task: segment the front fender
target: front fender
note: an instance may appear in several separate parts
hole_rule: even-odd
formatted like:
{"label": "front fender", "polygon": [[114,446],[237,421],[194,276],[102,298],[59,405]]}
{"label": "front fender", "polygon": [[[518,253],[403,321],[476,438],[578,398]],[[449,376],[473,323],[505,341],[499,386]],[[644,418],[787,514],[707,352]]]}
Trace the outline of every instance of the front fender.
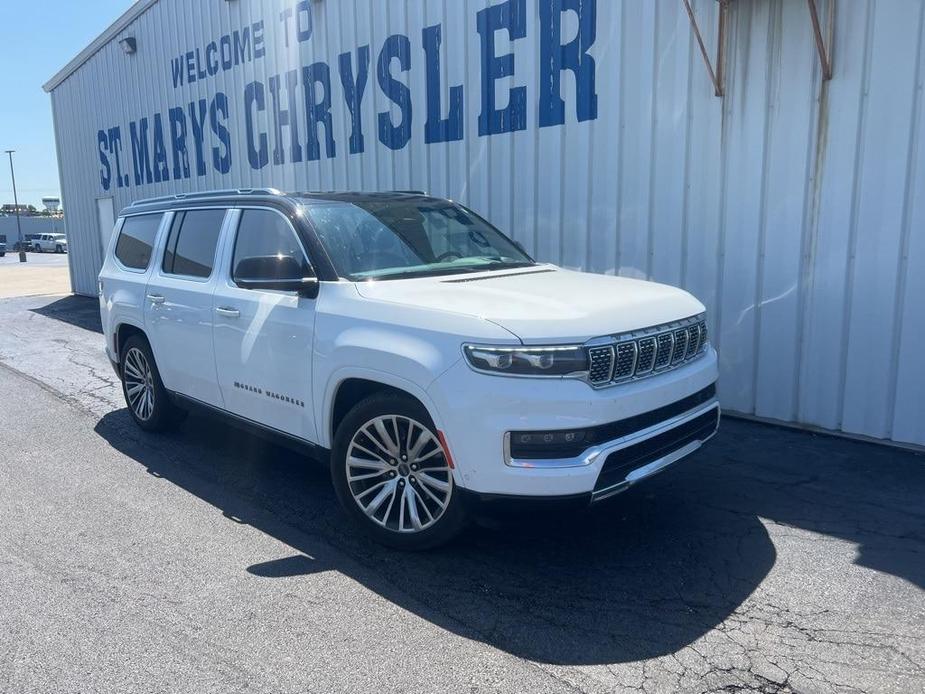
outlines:
{"label": "front fender", "polygon": [[333,405],[339,386],[350,379],[362,379],[382,384],[406,392],[420,401],[427,410],[436,427],[441,430],[444,426],[436,406],[424,388],[414,382],[391,373],[365,367],[352,366],[340,368],[330,374],[322,385],[323,397],[316,398],[316,421],[321,422],[319,429],[320,444],[326,448],[331,448],[333,444]]}

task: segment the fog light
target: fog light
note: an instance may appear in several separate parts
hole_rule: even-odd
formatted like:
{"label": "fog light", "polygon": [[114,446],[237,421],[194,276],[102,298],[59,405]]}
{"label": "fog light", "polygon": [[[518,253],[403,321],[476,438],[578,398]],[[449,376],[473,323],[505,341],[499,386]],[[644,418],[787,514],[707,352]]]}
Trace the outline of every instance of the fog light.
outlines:
{"label": "fog light", "polygon": [[576,457],[593,444],[589,433],[583,430],[515,432],[509,433],[510,457],[516,459],[551,459]]}

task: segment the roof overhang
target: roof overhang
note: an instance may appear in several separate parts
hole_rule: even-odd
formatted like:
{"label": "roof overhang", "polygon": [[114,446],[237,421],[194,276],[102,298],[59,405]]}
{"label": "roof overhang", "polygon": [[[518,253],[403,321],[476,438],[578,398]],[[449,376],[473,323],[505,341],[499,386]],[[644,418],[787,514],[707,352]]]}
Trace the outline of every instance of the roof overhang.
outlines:
{"label": "roof overhang", "polygon": [[46,92],[51,92],[84,64],[94,55],[117,36],[137,18],[159,0],[137,0],[132,6],[81,52],[42,86]]}

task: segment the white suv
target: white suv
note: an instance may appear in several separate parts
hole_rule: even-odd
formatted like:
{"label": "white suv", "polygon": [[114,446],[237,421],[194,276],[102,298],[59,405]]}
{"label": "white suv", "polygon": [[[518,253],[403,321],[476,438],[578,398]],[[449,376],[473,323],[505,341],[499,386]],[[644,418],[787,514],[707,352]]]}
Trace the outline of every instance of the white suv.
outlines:
{"label": "white suv", "polygon": [[517,244],[462,205],[416,193],[283,194],[269,189],[180,195],[135,203],[120,214],[100,277],[100,300],[107,352],[122,381],[130,415],[145,430],[159,430],[178,422],[190,407],[205,407],[329,457],[334,485],[347,514],[380,541],[402,548],[428,548],[452,538],[476,505],[554,499],[590,504],[622,491],[698,449],[717,429],[720,412],[716,396],[717,358],[707,339],[703,305],[681,289],[643,281],[575,272],[535,262]]}
{"label": "white suv", "polygon": [[67,253],[67,241],[64,234],[54,233],[52,234],[41,234],[36,236],[31,239],[31,247],[34,252],[40,252]]}

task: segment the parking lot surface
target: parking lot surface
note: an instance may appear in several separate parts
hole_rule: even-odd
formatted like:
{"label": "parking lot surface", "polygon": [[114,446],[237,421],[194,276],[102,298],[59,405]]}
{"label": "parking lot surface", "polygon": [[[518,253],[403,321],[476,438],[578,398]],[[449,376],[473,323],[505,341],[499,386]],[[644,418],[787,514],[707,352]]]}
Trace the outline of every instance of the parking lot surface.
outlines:
{"label": "parking lot surface", "polygon": [[27,252],[27,263],[20,263],[18,253],[7,250],[5,257],[0,258],[0,299],[23,296],[62,294],[70,293],[71,289],[68,271],[68,256],[64,254],[34,253]]}
{"label": "parking lot surface", "polygon": [[400,554],[372,545],[346,526],[323,465],[201,417],[190,417],[178,433],[149,436],[133,427],[102,349],[96,301],[75,297],[27,297],[0,301],[0,677],[0,692],[300,691],[509,692],[917,692],[925,689],[925,457],[910,452],[727,419],[718,437],[686,462],[594,511],[576,516],[520,517],[471,528],[460,541],[433,553]]}

